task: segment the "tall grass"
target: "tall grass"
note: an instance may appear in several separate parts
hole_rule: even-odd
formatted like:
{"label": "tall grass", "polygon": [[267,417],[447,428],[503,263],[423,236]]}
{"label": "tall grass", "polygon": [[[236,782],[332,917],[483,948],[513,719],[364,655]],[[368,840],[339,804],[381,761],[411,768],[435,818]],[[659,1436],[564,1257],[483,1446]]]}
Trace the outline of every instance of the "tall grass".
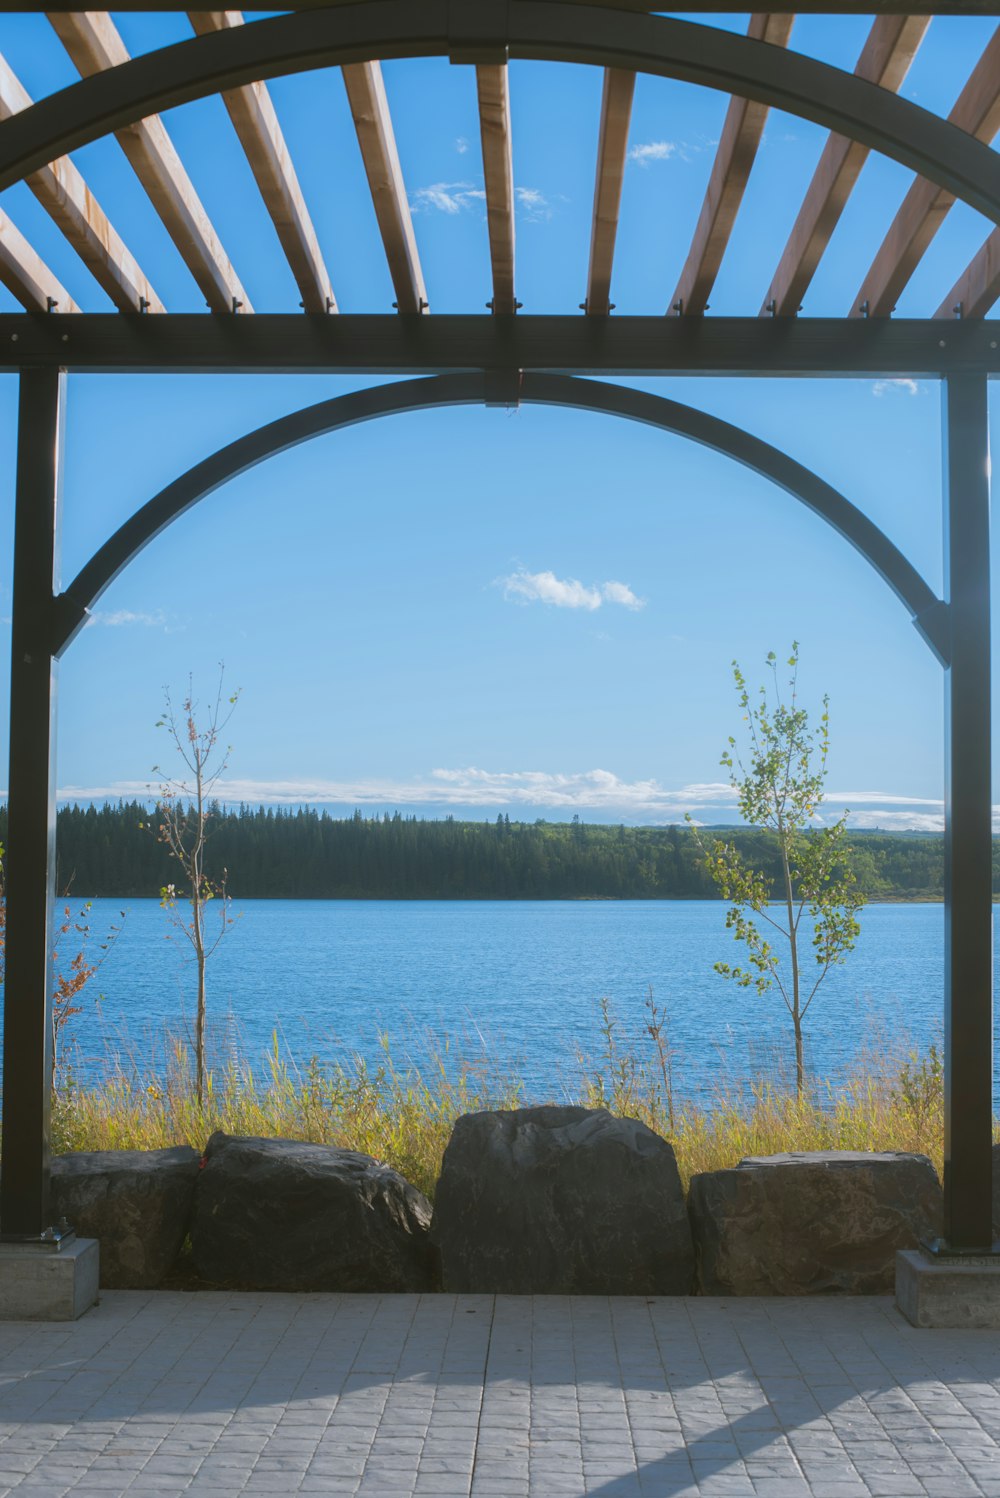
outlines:
{"label": "tall grass", "polygon": [[[210,1073],[203,1106],[196,1098],[188,1047],[177,1039],[154,1071],[117,1056],[99,1083],[79,1084],[65,1073],[54,1104],[53,1135],[55,1150],[155,1149],[183,1143],[202,1149],[213,1131],[323,1142],[364,1152],[390,1164],[432,1198],[442,1158],[455,1119],[464,1112],[525,1105],[523,1082],[498,1067],[456,1054],[450,1042],[435,1046],[422,1036],[427,1065],[397,1064],[389,1037],[382,1035],[379,1063],[370,1066],[361,1056],[346,1064],[296,1066],[277,1041],[259,1069],[237,1055]],[[743,1156],[824,1149],[917,1151],[928,1155],[941,1173],[943,1132],[943,1076],[938,1047],[919,1053],[904,1046],[871,1048],[842,1084],[815,1083],[802,1096],[766,1078],[718,1089],[708,1101],[693,1101],[678,1095],[666,1016],[650,992],[646,1004],[648,1018],[639,1042],[620,1043],[617,1021],[607,1001],[601,1003],[597,1055],[577,1055],[567,1095],[583,1104],[640,1119],[673,1143],[685,1186],[694,1173],[735,1165]]]}
{"label": "tall grass", "polygon": [[433,1051],[429,1068],[397,1067],[387,1035],[381,1036],[382,1060],[372,1067],[361,1057],[346,1065],[323,1066],[314,1058],[303,1070],[281,1052],[277,1034],[260,1070],[239,1057],[207,1075],[204,1104],[199,1102],[193,1080],[190,1051],[185,1043],[175,1040],[166,1064],[156,1075],[116,1064],[99,1084],[77,1085],[71,1079],[56,1094],[53,1111],[54,1150],[156,1149],[184,1143],[202,1149],[213,1132],[306,1140],[361,1151],[389,1164],[431,1197],[454,1121],[464,1112],[519,1106],[518,1085],[461,1058],[452,1059],[448,1044]]}
{"label": "tall grass", "polygon": [[606,999],[600,1002],[601,1049],[597,1066],[586,1073],[579,1099],[590,1107],[604,1106],[617,1115],[636,1117],[673,1142],[685,1188],[692,1174],[730,1167],[746,1156],[817,1150],[902,1151],[927,1154],[941,1175],[943,1160],[943,1065],[938,1047],[933,1044],[922,1052],[909,1046],[904,1036],[891,1043],[885,1033],[874,1032],[853,1071],[838,1084],[816,1080],[799,1096],[793,1087],[765,1078],[719,1086],[707,1104],[678,1099],[674,1085],[674,1068],[665,1015],[650,992],[647,998],[646,1048],[619,1044],[617,1021]]}

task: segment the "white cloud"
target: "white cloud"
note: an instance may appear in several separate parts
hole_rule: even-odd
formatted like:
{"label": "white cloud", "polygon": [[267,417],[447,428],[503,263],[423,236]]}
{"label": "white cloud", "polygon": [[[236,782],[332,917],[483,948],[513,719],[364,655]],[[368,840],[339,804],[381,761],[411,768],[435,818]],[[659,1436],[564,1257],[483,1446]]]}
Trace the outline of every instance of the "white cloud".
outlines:
{"label": "white cloud", "polygon": [[[500,803],[563,808],[609,808],[623,811],[662,810],[670,808],[680,793],[664,791],[656,781],[625,782],[609,771],[598,769],[572,774],[531,771],[495,772],[472,767],[432,770],[428,777],[409,781],[365,779],[339,781],[318,779],[271,781],[226,778],[218,783],[215,793],[225,802],[296,804],[456,805],[489,806]],[[119,781],[93,786],[68,785],[59,789],[60,800],[138,799],[146,802],[157,793],[155,785],[145,781]]]}
{"label": "white cloud", "polygon": [[[922,832],[939,833],[943,830],[944,822],[943,813],[937,814],[868,809],[850,816],[848,824],[851,830],[918,831]],[[1000,830],[1000,807],[994,811],[993,821],[995,830]]]}
{"label": "white cloud", "polygon": [[852,806],[870,803],[876,803],[880,805],[923,806],[943,808],[944,803],[942,799],[893,795],[880,791],[863,791],[828,791],[825,796],[825,801]]}
{"label": "white cloud", "polygon": [[[676,790],[664,788],[655,779],[627,781],[602,768],[573,773],[524,770],[492,771],[470,766],[452,769],[438,768],[419,779],[282,780],[224,779],[217,784],[216,793],[224,803],[321,804],[434,807],[519,805],[563,811],[581,810],[606,811],[623,816],[653,813],[664,819],[681,820],[688,809],[695,807],[735,807],[735,792],[725,784],[690,785]],[[67,785],[59,789],[60,801],[137,800],[147,802],[156,796],[157,786],[149,781],[118,781],[95,785]]]}
{"label": "white cloud", "polygon": [[[939,832],[944,828],[944,801],[938,798],[897,795],[878,790],[855,790],[851,791],[828,791],[824,800],[833,820],[845,810],[849,811],[848,825],[853,830],[869,830]],[[994,823],[1000,828],[1000,807],[994,810]]]}
{"label": "white cloud", "polygon": [[464,137],[458,137],[455,142],[455,149],[458,154],[463,155],[467,153],[469,149],[469,141]]}
{"label": "white cloud", "polygon": [[116,628],[137,625],[148,627],[166,627],[166,617],[162,610],[151,613],[122,609],[114,611],[95,611],[89,614],[85,627],[102,626]]}
{"label": "white cloud", "polygon": [[[475,766],[438,768],[414,779],[387,778],[268,780],[226,778],[217,785],[218,798],[225,803],[426,808],[431,815],[435,809],[521,807],[568,816],[575,812],[603,815],[614,819],[680,823],[689,812],[699,825],[737,822],[737,792],[726,782],[691,783],[677,787],[665,786],[653,778],[628,781],[603,768],[564,773],[538,770],[488,770]],[[849,799],[863,809],[851,812],[850,825],[854,830],[941,832],[944,810],[930,798],[905,797],[861,790]],[[118,781],[89,786],[69,785],[60,788],[59,801],[137,800],[148,804],[155,796],[157,787],[147,781]],[[993,830],[1000,832],[1000,806],[993,807]]]}
{"label": "white cloud", "polygon": [[[410,204],[413,213],[437,211],[453,217],[473,208],[481,207],[486,198],[485,190],[468,181],[438,182],[415,190],[411,197]],[[549,202],[542,192],[535,188],[515,187],[515,196],[518,207],[529,221],[540,221],[550,219],[552,211]],[[463,149],[457,145],[461,155]]]}
{"label": "white cloud", "polygon": [[670,159],[679,149],[677,143],[660,140],[644,143],[638,143],[630,147],[628,151],[628,160],[644,168],[649,166],[652,162]]}
{"label": "white cloud", "polygon": [[472,183],[463,181],[450,183],[441,182],[417,189],[412,197],[411,206],[413,213],[434,209],[451,216],[455,216],[485,199],[485,192]]}
{"label": "white cloud", "polygon": [[897,379],[884,379],[873,382],[872,393],[875,397],[880,398],[887,394],[896,393],[905,393],[912,397],[919,394],[919,386],[917,380],[910,378],[901,378]]}
{"label": "white cloud", "polygon": [[505,598],[517,602],[540,602],[562,608],[596,610],[604,603],[617,604],[635,611],[645,607],[645,601],[637,596],[627,584],[613,580],[587,587],[575,578],[560,579],[550,570],[532,573],[521,567],[515,572],[498,580],[504,591]]}
{"label": "white cloud", "polygon": [[518,207],[523,211],[523,215],[529,222],[539,222],[549,220],[553,214],[549,201],[539,189],[515,186],[515,196]]}
{"label": "white cloud", "polygon": [[436,769],[431,772],[432,780],[440,786],[442,795],[460,804],[491,805],[506,803],[563,808],[658,810],[676,803],[679,793],[664,790],[656,780],[626,782],[608,770],[598,769],[571,774],[536,771],[495,772],[472,767],[455,769]]}
{"label": "white cloud", "polygon": [[582,608],[592,611],[600,608],[602,603],[601,591],[595,587],[586,587],[576,579],[558,579],[552,571],[531,573],[522,568],[501,580],[506,598],[521,602],[537,601],[563,608]]}
{"label": "white cloud", "polygon": [[737,791],[727,782],[689,783],[681,791],[667,793],[673,796],[680,796],[701,805],[735,805],[737,801]]}
{"label": "white cloud", "polygon": [[618,581],[608,581],[601,585],[601,591],[604,601],[621,605],[634,611],[642,609],[645,605],[645,600],[638,597],[629,586]]}

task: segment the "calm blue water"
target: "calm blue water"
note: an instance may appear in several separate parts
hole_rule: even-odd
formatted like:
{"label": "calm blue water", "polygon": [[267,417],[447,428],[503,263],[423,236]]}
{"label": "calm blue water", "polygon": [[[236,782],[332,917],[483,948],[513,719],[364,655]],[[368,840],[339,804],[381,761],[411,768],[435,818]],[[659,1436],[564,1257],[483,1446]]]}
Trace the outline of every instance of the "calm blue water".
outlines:
{"label": "calm blue water", "polygon": [[[283,1048],[304,1066],[314,1054],[326,1062],[359,1054],[377,1062],[380,1030],[390,1034],[396,1059],[426,1060],[428,1035],[468,1057],[520,1068],[532,1098],[568,1096],[580,1074],[576,1053],[600,1056],[599,1000],[609,998],[623,1039],[642,1038],[648,987],[668,1012],[677,1089],[688,1096],[760,1075],[786,1076],[792,1063],[789,1020],[776,992],[761,999],[714,974],[712,962],[737,955],[720,902],[516,902],[248,901],[233,908],[239,916],[208,966],[208,1004],[216,1064],[237,1048],[256,1063],[279,1030]],[[836,1079],[881,1035],[922,1047],[941,1038],[943,909],[938,905],[873,905],[863,912],[861,941],[846,966],[831,973],[806,1020],[809,1065],[815,1074]],[[122,934],[84,998],[86,1012],[74,1020],[79,1070],[90,1075],[111,1049],[140,1070],[162,1056],[166,1031],[181,1032],[192,1011],[194,972],[157,901],[131,900]],[[121,902],[97,900],[90,919],[97,939],[118,917]]]}

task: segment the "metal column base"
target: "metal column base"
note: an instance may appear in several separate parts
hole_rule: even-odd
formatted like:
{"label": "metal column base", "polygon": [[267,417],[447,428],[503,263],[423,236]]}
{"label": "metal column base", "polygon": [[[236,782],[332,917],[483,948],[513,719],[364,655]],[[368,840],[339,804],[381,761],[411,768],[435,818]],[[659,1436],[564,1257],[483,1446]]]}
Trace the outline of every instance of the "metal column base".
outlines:
{"label": "metal column base", "polygon": [[34,1320],[65,1321],[77,1319],[97,1301],[99,1282],[99,1240],[73,1237],[54,1248],[38,1244],[0,1242],[0,1321]]}
{"label": "metal column base", "polygon": [[919,1250],[897,1251],[895,1293],[897,1307],[912,1325],[923,1328],[981,1329],[1000,1330],[1000,1253],[931,1255]]}

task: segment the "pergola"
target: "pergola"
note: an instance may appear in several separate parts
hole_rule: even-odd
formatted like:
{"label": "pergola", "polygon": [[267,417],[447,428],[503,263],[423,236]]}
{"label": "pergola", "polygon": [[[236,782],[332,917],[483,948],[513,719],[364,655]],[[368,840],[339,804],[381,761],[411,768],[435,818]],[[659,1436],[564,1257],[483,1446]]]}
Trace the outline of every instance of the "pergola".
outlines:
{"label": "pergola", "polygon": [[[469,403],[543,402],[608,412],[688,436],[767,476],[824,518],[864,555],[899,597],[943,670],[946,694],[945,1229],[938,1255],[991,1250],[992,1034],[992,914],[988,380],[1000,372],[1000,326],[986,316],[1000,296],[1000,227],[924,319],[893,319],[894,306],[952,204],[960,199],[1000,225],[1000,161],[989,145],[1000,128],[1000,27],[944,120],[897,94],[933,15],[996,15],[996,0],[882,2],[852,74],[793,51],[783,0],[759,5],[745,34],[657,15],[651,0],[286,0],[284,15],[245,23],[242,13],[190,6],[191,39],[131,59],[110,14],[22,0],[23,11],[45,11],[82,80],[35,102],[0,56],[0,189],[25,181],[117,310],[82,313],[48,266],[0,209],[0,277],[25,310],[0,316],[2,369],[19,373],[9,787],[9,845],[0,1239],[57,1246],[49,1209],[50,1005],[55,808],[55,679],[58,661],[103,590],[152,537],[211,490],[268,456],[325,431],[402,410]],[[927,377],[943,382],[945,590],[940,598],[887,536],[821,477],[748,432],[676,402],[592,377],[650,374]],[[249,433],[177,478],[113,534],[65,588],[58,583],[58,522],[66,373],[302,372],[415,377],[320,403]],[[588,271],[577,316],[534,316],[517,301],[509,60],[571,61],[604,69]],[[431,315],[379,62],[434,55],[476,72],[492,285],[487,313]],[[673,296],[654,316],[613,316],[614,257],[635,79],[640,72],[702,85],[731,96],[697,227]],[[341,311],[266,80],[331,65],[341,68],[394,291],[396,311],[373,315]],[[159,115],[161,111],[220,92],[301,295],[301,313],[256,313]],[[711,317],[708,306],[771,106],[812,121],[830,132],[769,286],[745,317]],[[69,152],[113,133],[209,306],[201,315],[169,311],[87,187]],[[917,173],[845,318],[797,315],[870,150]],[[800,13],[865,14],[865,0],[800,0]],[[117,11],[174,11],[164,0],[119,0]],[[738,12],[727,0],[686,0],[687,12]]]}

